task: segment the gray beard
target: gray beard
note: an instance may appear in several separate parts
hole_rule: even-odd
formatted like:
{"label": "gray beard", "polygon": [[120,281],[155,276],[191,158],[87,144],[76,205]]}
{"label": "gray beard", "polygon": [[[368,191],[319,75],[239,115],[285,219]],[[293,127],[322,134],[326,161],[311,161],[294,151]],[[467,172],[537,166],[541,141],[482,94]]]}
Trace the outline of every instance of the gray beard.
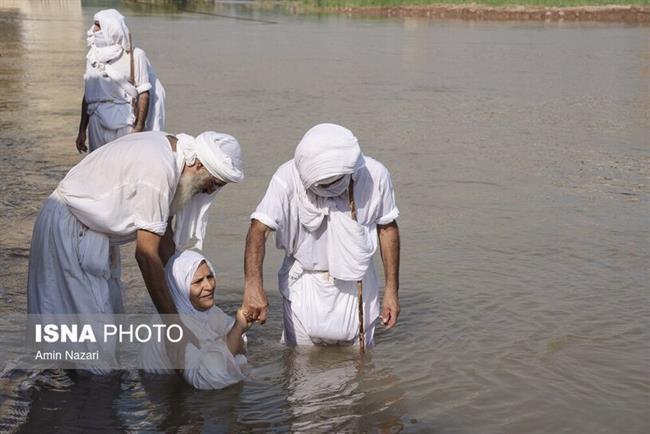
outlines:
{"label": "gray beard", "polygon": [[200,185],[205,178],[201,176],[196,176],[185,174],[181,176],[172,201],[170,205],[170,217],[175,215],[182,210],[195,194],[199,192]]}
{"label": "gray beard", "polygon": [[169,205],[169,216],[171,217],[183,209],[194,195],[195,186],[197,177],[190,175],[182,175],[174,194],[171,205]]}

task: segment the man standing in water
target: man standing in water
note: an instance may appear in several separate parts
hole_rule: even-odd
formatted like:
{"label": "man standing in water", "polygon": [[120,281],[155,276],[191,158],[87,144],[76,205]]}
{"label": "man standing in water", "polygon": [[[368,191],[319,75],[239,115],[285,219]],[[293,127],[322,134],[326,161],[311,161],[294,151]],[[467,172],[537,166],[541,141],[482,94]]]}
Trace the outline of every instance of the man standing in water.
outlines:
{"label": "man standing in water", "polygon": [[[262,275],[266,236],[275,230],[277,247],[285,251],[286,256],[279,272],[279,287],[283,300],[284,324],[283,341],[290,345],[305,345],[337,343],[354,343],[359,337],[357,281],[362,281],[365,346],[372,346],[376,320],[378,316],[389,329],[396,324],[399,313],[398,289],[399,251],[398,211],[389,172],[381,163],[361,153],[356,137],[347,129],[335,124],[320,124],[308,131],[297,147],[294,159],[285,163],[276,171],[263,198],[252,215],[245,249],[245,285],[243,305],[248,317],[263,323],[267,316],[267,300]],[[385,274],[385,288],[381,313],[379,307],[378,281],[372,259],[379,243]],[[350,211],[356,207],[356,216]]]}
{"label": "man standing in water", "polygon": [[[144,51],[138,48],[132,48],[130,31],[126,25],[124,17],[115,9],[101,10],[94,17],[94,23],[88,32],[88,42],[89,48],[84,82],[85,86],[81,109],[81,117],[76,144],[79,153],[89,150],[86,144],[86,131],[88,131],[90,152],[95,150],[107,143],[131,132],[139,132],[147,129],[159,130],[164,128],[164,109],[161,105],[162,101],[152,100],[161,96],[152,94],[152,86],[159,83],[151,82],[149,72],[151,67]],[[147,119],[151,103],[159,112],[150,116],[162,119]]]}
{"label": "man standing in water", "polygon": [[[170,136],[162,132],[143,132],[122,137],[90,154],[70,170],[44,204],[35,223],[30,252],[27,299],[29,314],[123,313],[120,277],[120,260],[112,246],[135,240],[137,261],[151,298],[160,313],[177,313],[165,280],[164,264],[177,248],[193,247],[201,249],[207,222],[207,212],[218,190],[228,183],[239,183],[244,177],[240,146],[235,137],[214,132],[205,132],[195,138],[185,134]],[[170,225],[175,215],[174,230]]]}

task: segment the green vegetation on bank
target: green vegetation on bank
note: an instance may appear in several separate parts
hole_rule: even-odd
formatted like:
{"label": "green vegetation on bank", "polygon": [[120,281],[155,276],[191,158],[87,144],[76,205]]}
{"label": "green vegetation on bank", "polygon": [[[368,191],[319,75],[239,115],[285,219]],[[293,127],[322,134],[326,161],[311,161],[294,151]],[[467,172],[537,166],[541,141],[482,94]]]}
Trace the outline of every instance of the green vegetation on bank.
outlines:
{"label": "green vegetation on bank", "polygon": [[498,7],[513,6],[556,7],[597,6],[617,5],[622,6],[650,6],[650,0],[298,0],[290,3],[302,5],[306,7],[321,8],[364,8],[414,6],[427,6],[431,5],[452,6],[460,6],[473,4],[485,6],[494,6]]}

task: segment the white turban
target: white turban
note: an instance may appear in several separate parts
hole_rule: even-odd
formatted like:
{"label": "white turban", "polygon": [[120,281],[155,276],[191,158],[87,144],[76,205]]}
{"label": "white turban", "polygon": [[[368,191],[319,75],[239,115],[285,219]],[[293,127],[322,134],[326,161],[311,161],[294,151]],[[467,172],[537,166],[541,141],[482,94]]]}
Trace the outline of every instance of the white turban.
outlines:
{"label": "white turban", "polygon": [[357,139],[350,130],[338,125],[324,123],[311,128],[303,137],[296,150],[294,160],[302,182],[306,191],[319,181],[336,176],[351,174],[364,165]]}
{"label": "white turban", "polygon": [[165,267],[166,277],[171,296],[174,303],[179,314],[189,314],[202,317],[207,316],[207,311],[200,311],[193,306],[190,300],[190,289],[193,277],[202,262],[205,261],[214,276],[215,271],[211,263],[202,255],[196,251],[186,250],[181,252],[177,252],[167,263]]}
{"label": "white turban", "polygon": [[[240,146],[237,140],[230,135],[213,132],[204,132],[196,138],[186,134],[177,134],[177,159],[181,168],[184,164],[193,165],[197,158],[206,168],[210,174],[217,177],[226,182],[241,182],[244,177]],[[219,189],[211,194],[199,193],[194,195],[180,212],[176,214],[174,233],[174,239],[177,249],[192,248],[201,250],[207,227],[208,210]]]}
{"label": "white turban", "polygon": [[[375,250],[368,228],[352,220],[351,216],[338,210],[333,198],[344,194],[354,176],[355,172],[364,166],[365,162],[356,138],[349,130],[341,126],[332,124],[321,124],[314,127],[307,132],[297,147],[294,159],[295,167],[294,176],[299,178],[295,180],[294,199],[297,203],[299,222],[307,231],[312,232],[321,226],[324,219],[328,218],[328,259],[330,275],[341,280],[353,281],[362,279],[367,270]],[[329,183],[341,175],[342,179],[326,187],[316,185],[320,182]]]}
{"label": "white turban", "polygon": [[94,32],[94,22],[88,32],[88,42],[90,49],[87,58],[92,62],[97,61],[101,63],[105,63],[118,57],[125,51],[130,51],[130,33],[123,16],[116,9],[110,9],[97,12],[94,17],[94,21],[99,22],[100,28],[99,32]]}
{"label": "white turban", "polygon": [[187,165],[193,165],[197,157],[212,175],[226,182],[233,183],[241,182],[244,178],[243,165],[240,146],[237,140],[233,137],[227,134],[219,133],[212,131],[207,131],[194,138],[185,134],[181,134],[177,135],[179,147]]}

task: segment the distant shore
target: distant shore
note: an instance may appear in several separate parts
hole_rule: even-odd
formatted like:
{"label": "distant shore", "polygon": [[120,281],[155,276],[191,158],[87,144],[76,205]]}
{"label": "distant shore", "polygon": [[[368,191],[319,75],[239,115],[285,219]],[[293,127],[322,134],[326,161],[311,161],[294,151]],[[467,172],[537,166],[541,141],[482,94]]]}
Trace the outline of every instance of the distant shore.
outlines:
{"label": "distant shore", "polygon": [[322,12],[364,16],[407,17],[428,17],[434,19],[493,20],[498,21],[550,21],[555,22],[572,21],[620,22],[625,23],[650,23],[650,6],[581,6],[561,7],[518,5],[520,6],[493,6],[472,4],[452,5],[447,4],[443,5],[434,5],[365,7],[351,6],[323,7],[316,9]]}
{"label": "distant shore", "polygon": [[[580,21],[611,22],[635,24],[650,24],[650,0],[569,0],[473,0],[429,0],[258,0],[248,3],[252,7],[260,7],[266,9],[279,7],[290,13],[301,14],[341,14],[357,16],[408,17],[425,17],[433,19],[455,19],[475,21],[530,21],[571,22]],[[212,2],[203,0],[197,1],[188,0],[180,6],[177,0],[131,0],[134,4],[175,6],[182,10],[191,10],[195,12],[211,12],[210,5],[222,3],[216,0]]]}

